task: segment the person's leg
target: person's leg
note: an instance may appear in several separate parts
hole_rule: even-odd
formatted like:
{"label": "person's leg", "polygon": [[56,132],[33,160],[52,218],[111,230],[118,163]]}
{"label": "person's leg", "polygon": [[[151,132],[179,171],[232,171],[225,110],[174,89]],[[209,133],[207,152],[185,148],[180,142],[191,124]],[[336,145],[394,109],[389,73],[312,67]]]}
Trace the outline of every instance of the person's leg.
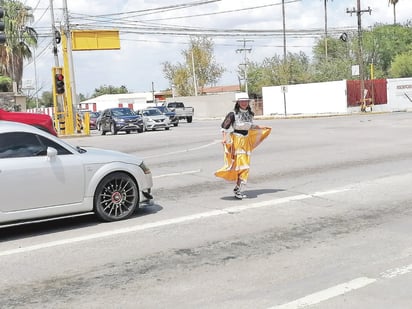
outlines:
{"label": "person's leg", "polygon": [[239,198],[240,199],[246,198],[247,196],[244,192],[248,177],[249,173],[249,168],[248,168],[240,171],[239,176],[236,187],[237,189],[235,192],[235,197]]}

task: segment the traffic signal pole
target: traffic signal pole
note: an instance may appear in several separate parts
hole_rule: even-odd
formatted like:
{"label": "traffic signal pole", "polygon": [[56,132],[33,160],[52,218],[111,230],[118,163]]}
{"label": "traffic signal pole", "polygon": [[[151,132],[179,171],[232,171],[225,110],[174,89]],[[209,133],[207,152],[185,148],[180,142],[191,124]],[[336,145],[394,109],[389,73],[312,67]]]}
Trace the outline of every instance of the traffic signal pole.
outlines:
{"label": "traffic signal pole", "polygon": [[64,99],[65,112],[66,124],[66,135],[70,135],[74,134],[75,130],[74,126],[75,122],[75,116],[72,97],[72,87],[71,76],[69,68],[69,58],[67,54],[67,43],[66,32],[62,36],[63,61],[63,73],[65,77],[65,83],[67,91],[65,92]]}
{"label": "traffic signal pole", "polygon": [[72,48],[71,33],[69,23],[67,0],[63,0],[63,11],[65,23],[65,26],[63,30],[62,40],[63,54],[63,65],[65,78],[66,88],[67,89],[65,97],[67,110],[66,109],[67,119],[66,119],[68,131],[67,132],[68,135],[74,134],[75,130],[76,116],[76,93],[74,77],[73,61],[72,54]]}
{"label": "traffic signal pole", "polygon": [[[55,28],[54,23],[53,0],[50,0],[50,5],[52,17],[53,45],[53,50],[55,58],[55,66],[52,70],[53,85],[54,115],[55,123],[64,127],[60,134],[71,135],[80,130],[77,111],[78,101],[75,84],[73,59],[72,54],[72,50],[116,50],[120,49],[119,30],[82,30],[72,31],[70,28],[67,3],[67,0],[63,0],[64,27],[59,31]],[[65,84],[63,93],[57,89],[56,74],[63,74]],[[62,44],[63,64],[62,68],[58,63],[57,44]]]}

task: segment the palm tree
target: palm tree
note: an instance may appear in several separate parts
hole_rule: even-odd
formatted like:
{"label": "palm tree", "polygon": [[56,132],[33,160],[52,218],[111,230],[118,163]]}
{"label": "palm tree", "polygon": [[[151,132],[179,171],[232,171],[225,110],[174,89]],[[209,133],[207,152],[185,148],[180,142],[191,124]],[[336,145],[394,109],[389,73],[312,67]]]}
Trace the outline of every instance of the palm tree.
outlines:
{"label": "palm tree", "polygon": [[389,5],[391,5],[392,3],[393,7],[394,23],[395,25],[396,23],[396,4],[397,4],[399,0],[389,0]]}
{"label": "palm tree", "polygon": [[23,60],[32,58],[32,52],[30,48],[37,46],[37,34],[35,30],[27,25],[34,20],[31,8],[26,6],[18,0],[6,0],[2,3],[5,13],[4,19],[5,25],[6,42],[4,45],[0,45],[0,75],[9,76],[17,85],[17,90],[21,88],[23,72]]}

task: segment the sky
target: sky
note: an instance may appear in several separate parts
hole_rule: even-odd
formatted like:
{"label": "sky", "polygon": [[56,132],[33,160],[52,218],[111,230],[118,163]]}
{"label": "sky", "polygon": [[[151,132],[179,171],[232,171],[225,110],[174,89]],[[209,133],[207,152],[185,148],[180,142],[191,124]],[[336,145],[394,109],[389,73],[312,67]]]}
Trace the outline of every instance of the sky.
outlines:
{"label": "sky", "polygon": [[[70,29],[118,29],[120,33],[120,50],[88,51],[73,51],[72,55],[76,92],[88,96],[92,95],[95,89],[103,85],[126,86],[129,92],[142,92],[161,91],[171,87],[162,70],[164,61],[174,64],[185,62],[181,51],[188,49],[190,37],[199,33],[204,34],[213,39],[215,61],[226,69],[217,86],[234,85],[239,84],[238,69],[246,61],[260,62],[267,57],[278,55],[284,57],[282,0],[101,0],[67,0],[68,17]],[[51,91],[51,69],[56,64],[52,51],[52,29],[50,3],[53,2],[55,26],[59,28],[65,19],[63,14],[64,0],[22,0],[27,5],[33,8],[35,20],[31,25],[39,34],[39,43],[32,60],[25,62],[23,77],[24,92],[33,95],[37,92],[40,98],[42,91]],[[284,10],[285,16],[286,52],[297,53],[302,51],[310,56],[315,42],[325,32],[324,0],[285,0]],[[358,0],[327,0],[327,27],[329,35],[338,38],[342,32],[358,29],[356,14],[347,13],[347,9],[356,10]],[[389,6],[388,0],[361,0],[361,10],[371,9],[371,14],[366,12],[362,14],[362,28],[366,29],[378,23],[393,24],[393,6]],[[396,6],[396,21],[402,24],[411,19],[412,0],[400,0]],[[58,45],[59,55],[59,64],[63,64],[60,44]]]}

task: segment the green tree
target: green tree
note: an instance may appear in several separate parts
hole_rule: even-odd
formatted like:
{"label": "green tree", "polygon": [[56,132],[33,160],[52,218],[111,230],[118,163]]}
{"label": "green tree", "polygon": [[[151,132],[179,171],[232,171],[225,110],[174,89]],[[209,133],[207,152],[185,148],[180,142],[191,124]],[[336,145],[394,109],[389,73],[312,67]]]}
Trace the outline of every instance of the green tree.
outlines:
{"label": "green tree", "polygon": [[7,0],[2,3],[5,13],[4,19],[5,25],[6,43],[0,46],[0,63],[1,61],[0,73],[11,78],[17,85],[17,89],[20,91],[23,73],[23,60],[32,58],[32,53],[30,48],[35,48],[37,45],[37,34],[35,30],[27,25],[34,20],[31,8],[16,0]]}
{"label": "green tree", "polygon": [[39,105],[42,106],[49,107],[53,106],[53,93],[50,91],[44,91],[41,95],[41,96],[39,100]]}
{"label": "green tree", "polygon": [[365,31],[363,35],[363,42],[365,63],[374,63],[377,70],[381,75],[381,77],[389,77],[390,70],[392,62],[397,55],[404,53],[410,50],[412,45],[412,28],[410,24],[402,25],[387,25],[377,24],[369,31]]}
{"label": "green tree", "polygon": [[6,92],[10,91],[11,87],[11,83],[12,83],[11,79],[9,77],[3,76],[0,75],[0,92]]}
{"label": "green tree", "polygon": [[163,72],[166,79],[168,79],[174,90],[178,95],[182,96],[186,96],[193,95],[193,83],[190,82],[190,76],[191,78],[190,72],[187,68],[185,64],[179,63],[174,65],[169,62],[163,62]]}
{"label": "green tree", "polygon": [[[286,64],[284,61],[279,55],[265,58],[262,63],[252,62],[248,63],[248,90],[250,94],[260,96],[262,87],[268,86],[307,83],[312,81],[312,76],[311,71],[312,71],[310,59],[305,53],[302,52],[298,53],[288,53],[286,59]],[[243,76],[242,72],[239,72],[239,76]]]}
{"label": "green tree", "polygon": [[[326,59],[324,52],[325,39],[320,38],[315,44],[313,48],[313,54],[312,67],[313,73],[312,80],[315,82],[319,82],[336,80],[349,79],[351,78],[351,66],[357,62],[354,50],[354,44],[352,39],[345,41],[340,40],[342,39],[328,38],[328,56]],[[352,38],[352,35],[348,36]]]}
{"label": "green tree", "polygon": [[187,95],[194,94],[194,89],[196,88],[198,92],[202,93],[205,86],[208,85],[215,85],[221,77],[224,71],[225,71],[223,67],[216,63],[214,55],[214,45],[213,40],[204,36],[190,38],[189,49],[181,51],[185,61],[184,63],[171,64],[170,62],[162,62],[164,76],[175,89],[179,95]]}
{"label": "green tree", "polygon": [[401,54],[397,55],[392,63],[390,71],[391,73],[391,77],[393,78],[397,78],[412,77],[412,50],[409,51]]}
{"label": "green tree", "polygon": [[128,93],[128,89],[123,85],[119,87],[116,87],[112,85],[104,85],[97,88],[94,91],[94,92],[91,97],[93,98],[96,97],[107,94],[121,94]]}
{"label": "green tree", "polygon": [[88,99],[84,94],[80,93],[79,96],[79,100],[80,102],[84,101]]}

